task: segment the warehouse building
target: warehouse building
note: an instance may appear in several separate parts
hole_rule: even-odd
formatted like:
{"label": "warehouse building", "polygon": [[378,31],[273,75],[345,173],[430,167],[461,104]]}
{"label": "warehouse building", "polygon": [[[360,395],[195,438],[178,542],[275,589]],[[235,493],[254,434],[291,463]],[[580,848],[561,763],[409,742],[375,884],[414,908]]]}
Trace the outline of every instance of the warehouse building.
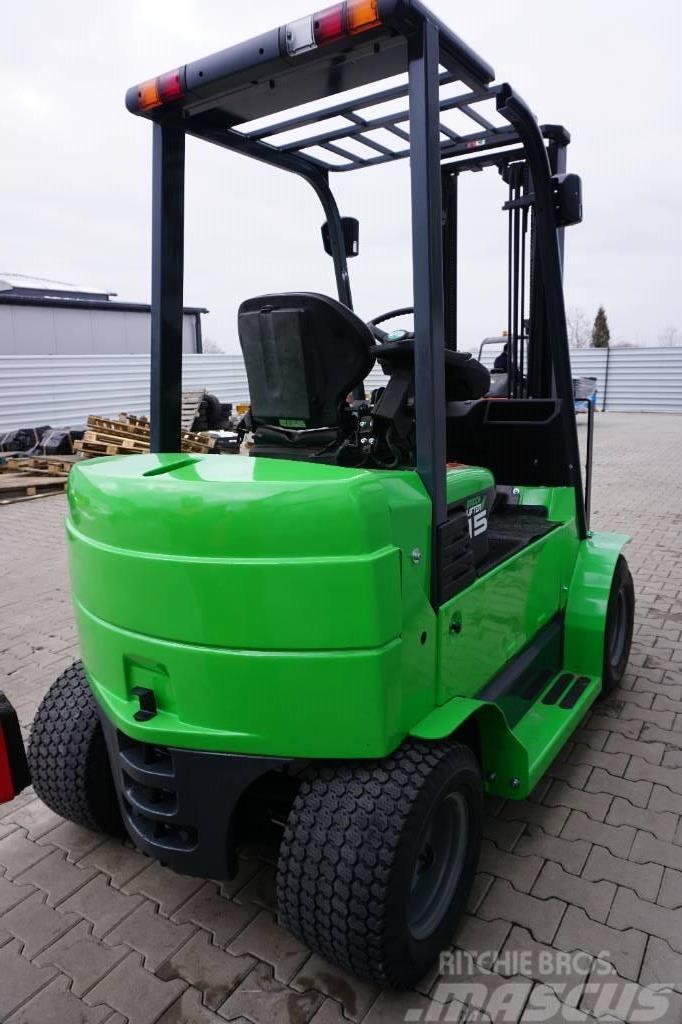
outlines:
{"label": "warehouse building", "polygon": [[[116,301],[114,292],[94,290],[60,282],[0,272],[0,355],[148,354],[150,347],[150,305]],[[200,307],[185,307],[183,323],[183,351],[187,353],[202,353],[201,316],[209,311]]]}

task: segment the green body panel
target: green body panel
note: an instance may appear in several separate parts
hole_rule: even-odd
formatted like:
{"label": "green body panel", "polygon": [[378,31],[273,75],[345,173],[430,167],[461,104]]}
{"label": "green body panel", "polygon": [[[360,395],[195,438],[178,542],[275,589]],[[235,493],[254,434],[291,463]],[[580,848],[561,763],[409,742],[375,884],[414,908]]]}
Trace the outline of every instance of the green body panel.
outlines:
{"label": "green body panel", "polygon": [[[443,703],[455,696],[473,696],[515,655],[528,644],[537,631],[554,617],[565,603],[566,595],[562,588],[574,559],[577,542],[573,521],[569,521],[488,572],[440,608],[438,618],[439,640],[439,671],[438,702]],[[452,627],[456,622],[460,631],[454,632]]]}
{"label": "green body panel", "polygon": [[617,560],[628,538],[625,534],[603,532],[595,533],[581,544],[572,578],[566,612],[565,639],[565,659],[577,673],[593,676],[601,676],[604,653],[604,636],[610,587]]}
{"label": "green body panel", "polygon": [[[409,734],[429,739],[445,737],[475,716],[490,791],[525,796],[599,689],[605,607],[615,559],[624,538],[601,534],[579,544],[575,531],[573,490],[565,488],[521,488],[520,503],[543,505],[558,527],[484,575],[434,613],[429,600],[431,503],[415,471],[379,471],[239,456],[152,455],[101,459],[75,466],[70,476],[67,533],[74,604],[85,670],[101,707],[123,733],[151,742],[194,749],[312,758],[385,757]],[[544,716],[536,707],[517,721],[505,706],[479,700],[474,696],[554,615],[566,611],[564,664],[591,677],[590,686],[570,715],[551,707]],[[460,466],[448,470],[447,502],[454,503],[488,493],[495,483],[486,469]],[[141,686],[154,690],[159,713],[145,723],[134,720],[139,704],[131,690]]]}
{"label": "green body panel", "polygon": [[[238,457],[152,455],[95,460],[75,467],[70,478],[68,533],[72,589],[84,664],[97,698],[121,731],[156,742],[199,749],[307,757],[380,757],[396,747],[413,723],[430,711],[436,702],[436,620],[428,600],[430,503],[417,473],[358,470],[302,462]],[[493,479],[487,470],[463,467],[449,473],[449,501],[490,488]],[[136,723],[137,700],[130,692],[139,685],[154,688],[160,713],[150,722]]]}
{"label": "green body panel", "polygon": [[[595,533],[580,543],[570,521],[515,557],[521,560],[535,547],[539,551],[553,536],[562,547],[556,549],[557,560],[546,570],[558,583],[560,594],[558,609],[565,611],[563,663],[559,672],[547,682],[544,692],[549,690],[557,676],[564,672],[588,677],[589,683],[574,706],[567,709],[537,701],[515,722],[502,700],[497,704],[462,696],[453,696],[411,728],[411,736],[434,741],[449,736],[473,718],[478,725],[487,791],[501,796],[522,799],[529,794],[588,711],[600,692],[604,651],[604,635],[610,587],[617,559],[628,538],[625,534]],[[546,503],[548,508],[567,508],[559,492],[546,499],[535,488],[532,496],[524,495],[529,504]],[[467,607],[466,597],[495,574],[491,572],[463,592],[461,605]],[[462,614],[461,633],[442,638],[443,647],[449,640],[453,648],[464,635],[465,618]],[[528,593],[517,597],[531,604]],[[483,657],[485,649],[482,639],[480,651]],[[501,569],[511,566],[511,558]],[[458,604],[457,597],[447,607]]]}

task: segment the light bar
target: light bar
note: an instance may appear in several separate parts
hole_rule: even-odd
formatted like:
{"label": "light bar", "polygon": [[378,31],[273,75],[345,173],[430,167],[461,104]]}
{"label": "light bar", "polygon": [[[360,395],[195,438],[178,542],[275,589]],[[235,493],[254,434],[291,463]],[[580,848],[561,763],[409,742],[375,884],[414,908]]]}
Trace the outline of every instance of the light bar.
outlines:
{"label": "light bar", "polygon": [[355,35],[380,26],[382,22],[378,10],[379,0],[347,0],[286,25],[285,30],[286,49],[289,56],[295,56],[345,37]]}
{"label": "light bar", "polygon": [[180,69],[165,73],[138,86],[137,92],[138,108],[141,111],[149,110],[182,98],[184,91],[181,84]]}

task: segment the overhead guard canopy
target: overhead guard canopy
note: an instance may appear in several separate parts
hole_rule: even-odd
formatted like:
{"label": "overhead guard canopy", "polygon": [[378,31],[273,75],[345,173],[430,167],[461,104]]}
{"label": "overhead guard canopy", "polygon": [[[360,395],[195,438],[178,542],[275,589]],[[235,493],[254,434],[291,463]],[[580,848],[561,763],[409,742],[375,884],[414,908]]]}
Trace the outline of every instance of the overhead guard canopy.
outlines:
{"label": "overhead guard canopy", "polygon": [[[425,21],[435,24],[439,31],[441,64],[448,72],[474,90],[484,87],[494,79],[494,70],[417,0],[347,0],[314,15],[318,20],[338,8],[346,26],[343,34],[291,55],[287,42],[287,29],[306,19],[284,25],[161,76],[156,82],[166,79],[165,88],[170,101],[181,100],[183,108],[192,114],[205,110],[222,111],[232,126],[308,102],[407,72],[407,39]],[[131,112],[154,115],[153,108],[145,109],[144,84],[127,90],[126,105]],[[373,12],[351,32],[348,25],[353,6],[368,8]]]}
{"label": "overhead guard canopy", "polygon": [[[490,108],[499,102],[502,86],[490,86],[495,71],[417,0],[343,0],[337,4],[129,89],[125,101],[130,112],[161,120],[166,113],[182,111],[187,133],[282,165],[291,159],[318,171],[348,171],[409,157],[408,70],[408,39],[425,21],[436,26],[439,34],[441,159],[467,157],[519,143],[517,132],[507,123],[492,122]],[[273,115],[377,82],[385,83],[379,91],[350,97],[279,119]],[[543,136],[566,144],[570,138],[562,127],[543,126]],[[461,119],[456,131],[448,120],[448,112],[458,112]],[[405,78],[386,88],[386,79]]]}

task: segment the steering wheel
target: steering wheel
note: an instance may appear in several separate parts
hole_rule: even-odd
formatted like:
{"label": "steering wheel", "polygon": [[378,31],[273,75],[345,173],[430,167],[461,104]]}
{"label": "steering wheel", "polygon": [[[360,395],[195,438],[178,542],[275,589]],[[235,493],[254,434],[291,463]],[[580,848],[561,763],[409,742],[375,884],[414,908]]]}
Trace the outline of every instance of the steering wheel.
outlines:
{"label": "steering wheel", "polygon": [[[387,332],[378,327],[380,323],[401,316],[414,313],[414,307],[404,307],[385,313],[370,320],[367,324],[378,344],[371,349],[385,373],[390,374],[397,369],[413,370],[415,333],[404,330]],[[444,368],[446,397],[448,401],[469,400],[478,399],[487,393],[490,387],[490,375],[488,370],[468,352],[453,351],[446,348],[444,354]]]}
{"label": "steering wheel", "polygon": [[367,325],[370,329],[375,339],[381,344],[388,341],[397,342],[405,341],[414,339],[414,333],[404,330],[399,330],[391,332],[387,332],[378,327],[378,324],[397,317],[414,313],[414,307],[403,307],[382,314],[368,321]]}

